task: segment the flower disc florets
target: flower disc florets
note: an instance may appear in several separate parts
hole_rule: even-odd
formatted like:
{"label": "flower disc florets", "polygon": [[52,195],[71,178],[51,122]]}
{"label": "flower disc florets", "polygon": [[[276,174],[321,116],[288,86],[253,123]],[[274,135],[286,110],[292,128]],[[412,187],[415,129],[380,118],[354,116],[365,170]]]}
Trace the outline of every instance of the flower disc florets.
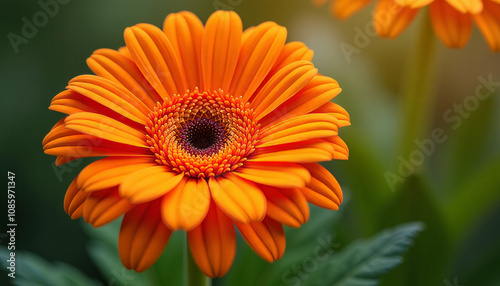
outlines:
{"label": "flower disc florets", "polygon": [[240,167],[247,158],[255,149],[259,134],[259,127],[254,118],[253,111],[248,104],[241,102],[239,98],[226,94],[222,90],[201,92],[195,90],[182,95],[175,95],[172,99],[168,99],[162,104],[158,104],[150,114],[147,129],[148,142],[150,149],[155,155],[157,163],[171,167],[173,171],[197,178],[205,178],[217,176]]}

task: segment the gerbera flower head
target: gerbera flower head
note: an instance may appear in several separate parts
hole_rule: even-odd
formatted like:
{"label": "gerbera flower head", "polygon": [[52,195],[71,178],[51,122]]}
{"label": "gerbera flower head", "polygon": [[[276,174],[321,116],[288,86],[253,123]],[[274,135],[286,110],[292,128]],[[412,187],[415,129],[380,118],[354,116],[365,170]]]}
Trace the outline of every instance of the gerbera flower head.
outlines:
{"label": "gerbera flower head", "polygon": [[348,158],[348,148],[338,135],[338,128],[349,124],[349,116],[343,108],[329,101],[342,91],[336,81],[320,74],[311,62],[313,53],[301,42],[286,43],[286,29],[270,21],[243,31],[240,17],[234,12],[218,11],[211,15],[205,26],[190,12],[171,13],[165,20],[163,31],[153,25],[140,24],[126,29],[124,34],[126,46],[118,50],[103,49],[95,51],[86,63],[96,75],[81,75],[71,80],[67,88],[52,100],[50,109],[68,114],[56,124],[43,141],[45,153],[57,156],[56,164],[60,165],[82,157],[103,157],[85,167],[68,187],[64,202],[65,211],[74,219],[81,217],[96,228],[124,215],[119,238],[119,253],[124,266],[141,272],[158,260],[173,230],[187,231],[188,244],[195,261],[205,274],[211,277],[224,275],[231,266],[235,252],[235,225],[252,248],[267,261],[277,260],[283,255],[285,244],[283,225],[298,227],[309,219],[308,202],[327,208],[337,210],[342,200],[342,192],[336,179],[317,162]]}
{"label": "gerbera flower head", "polygon": [[[373,15],[373,22],[376,30],[379,36],[393,38],[399,35],[412,21],[419,10],[428,6],[429,8],[430,19],[434,30],[437,35],[446,46],[456,48],[462,48],[468,41],[472,31],[472,22],[474,21],[484,36],[491,50],[500,51],[500,0],[379,0],[376,5]],[[347,18],[367,5],[372,0],[333,0],[331,7],[331,12],[338,17],[342,19]],[[321,5],[329,0],[313,0],[314,4]]]}

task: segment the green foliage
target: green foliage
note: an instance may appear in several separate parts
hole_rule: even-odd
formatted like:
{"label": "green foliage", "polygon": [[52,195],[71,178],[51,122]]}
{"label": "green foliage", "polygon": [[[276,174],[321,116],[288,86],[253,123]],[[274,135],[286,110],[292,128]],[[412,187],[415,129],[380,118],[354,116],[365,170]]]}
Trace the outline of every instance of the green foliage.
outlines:
{"label": "green foliage", "polygon": [[[384,284],[395,285],[400,285],[402,284],[410,286],[431,285],[443,280],[449,267],[450,251],[450,238],[446,223],[441,209],[435,198],[435,191],[428,185],[421,174],[409,176],[394,194],[393,201],[385,207],[385,211],[382,216],[381,227],[387,227],[410,221],[421,221],[426,225],[426,229],[415,241],[415,246],[406,254],[407,262],[397,269],[383,278]],[[430,263],[433,267],[421,267]]]}
{"label": "green foliage", "polygon": [[260,258],[241,240],[238,246],[238,256],[227,276],[221,281],[222,285],[252,286],[258,285],[358,285],[353,282],[364,281],[362,285],[377,285],[378,277],[402,262],[401,256],[413,242],[414,237],[422,229],[422,225],[418,223],[406,224],[392,230],[387,230],[369,240],[356,242],[337,253],[336,251],[339,246],[335,241],[334,231],[340,218],[338,213],[313,207],[311,211],[311,221],[299,229],[287,229],[287,249],[283,258],[270,264]]}
{"label": "green foliage", "polygon": [[[126,269],[121,263],[118,251],[118,235],[121,221],[117,220],[103,227],[95,228],[87,224],[82,224],[83,228],[91,237],[87,250],[92,260],[99,270],[107,285],[143,286],[148,285],[182,285],[184,279],[183,272],[184,233],[178,232],[173,233],[165,252],[153,267],[142,273]],[[65,263],[59,262],[51,263],[34,254],[26,252],[16,252],[16,277],[13,284],[21,286],[41,285],[54,286],[77,286],[102,285],[99,281],[89,278],[77,269]],[[0,248],[0,259],[5,262],[9,257],[9,251]]]}
{"label": "green foliage", "polygon": [[468,176],[468,181],[463,183],[459,188],[455,190],[455,194],[450,199],[443,207],[450,229],[451,234],[459,239],[463,237],[476,221],[482,217],[494,204],[500,202],[500,192],[499,188],[500,184],[500,159],[494,158],[490,163]]}
{"label": "green foliage", "polygon": [[340,218],[340,213],[311,206],[311,212],[310,221],[298,229],[287,228],[285,231],[287,239],[287,248],[282,259],[275,261],[271,264],[269,264],[252,251],[243,239],[239,239],[237,257],[231,269],[221,282],[224,285],[252,286],[257,285],[280,285],[284,283],[283,281],[300,274],[306,272],[303,264],[304,258],[313,257],[316,249],[320,249],[322,252],[336,247],[334,240],[334,230]]}
{"label": "green foliage", "polygon": [[[351,244],[337,254],[333,255],[324,263],[319,265],[318,269],[310,279],[305,281],[305,285],[339,285],[346,286],[379,285],[378,278],[402,262],[402,255],[413,243],[415,237],[423,228],[422,223],[408,223],[389,230],[385,230],[371,239],[358,241]],[[300,285],[299,280],[293,285]]]}
{"label": "green foliage", "polygon": [[[492,158],[491,150],[499,146],[490,144],[492,135],[490,132],[484,132],[485,129],[490,130],[495,127],[493,112],[497,112],[493,100],[495,95],[491,93],[490,97],[485,100],[476,99],[478,103],[476,109],[468,109],[463,106],[465,99],[461,102],[454,103],[461,107],[462,116],[457,112],[452,116],[448,117],[453,119],[448,128],[449,139],[445,143],[447,156],[443,160],[446,164],[444,181],[449,185],[448,191],[454,190],[469,182],[470,177],[461,175],[483,168]],[[460,164],[463,162],[469,162],[466,164]],[[470,95],[467,99],[473,98]],[[496,158],[497,163],[499,158]]]}
{"label": "green foliage", "polygon": [[[460,279],[460,285],[476,285],[476,281],[481,281],[481,285],[489,286],[497,285],[500,280],[500,273],[497,266],[500,265],[500,257],[498,254],[500,251],[500,228],[492,228],[489,226],[498,224],[498,217],[500,217],[500,209],[497,208],[492,211],[488,211],[484,219],[482,219],[471,228],[463,240],[461,249],[458,250],[453,260],[453,270],[449,273],[459,273]],[[464,257],[470,258],[467,261]]]}
{"label": "green foliage", "polygon": [[[26,286],[44,285],[51,286],[65,286],[70,285],[74,286],[103,285],[94,279],[89,278],[77,269],[67,264],[59,262],[51,263],[36,255],[31,253],[18,251],[15,256],[16,261],[15,270],[15,277],[12,281],[13,285]],[[6,270],[7,265],[5,261],[9,259],[9,252],[5,249],[0,249],[0,258],[4,265],[1,269]]]}

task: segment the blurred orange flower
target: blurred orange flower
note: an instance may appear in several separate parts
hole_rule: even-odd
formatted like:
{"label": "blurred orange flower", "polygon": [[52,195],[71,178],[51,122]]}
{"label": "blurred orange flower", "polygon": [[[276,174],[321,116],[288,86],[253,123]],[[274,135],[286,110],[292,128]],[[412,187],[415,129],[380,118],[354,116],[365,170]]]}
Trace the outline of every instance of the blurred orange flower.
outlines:
{"label": "blurred orange flower", "polygon": [[[465,45],[470,37],[472,29],[472,21],[474,20],[485,38],[491,50],[496,51],[500,51],[500,0],[379,0],[376,5],[373,15],[374,26],[379,36],[393,38],[397,36],[406,28],[416,15],[420,9],[429,6],[430,18],[435,32],[445,45],[449,47],[459,48]],[[331,12],[339,18],[344,19],[356,12],[372,1],[370,0],[333,0],[331,7]],[[314,4],[321,5],[329,0],[313,0]]]}
{"label": "blurred orange flower", "polygon": [[82,217],[96,228],[124,215],[119,238],[119,254],[124,265],[139,272],[148,268],[159,258],[173,230],[186,230],[191,252],[200,269],[209,277],[222,276],[230,269],[235,253],[235,225],[252,248],[267,261],[279,260],[285,249],[284,225],[298,227],[309,219],[308,202],[336,211],[342,201],[342,192],[335,178],[317,162],[348,158],[348,148],[338,135],[339,127],[349,125],[349,115],[342,107],[329,101],[342,91],[335,80],[319,74],[311,62],[313,52],[300,42],[286,43],[287,29],[270,21],[243,31],[241,21],[237,13],[219,11],[212,14],[205,25],[192,13],[182,12],[168,15],[162,30],[150,24],[140,24],[126,29],[124,34],[126,47],[117,50],[102,49],[94,52],[87,62],[94,74],[74,77],[66,89],[53,99],[49,109],[68,114],[56,124],[43,141],[45,153],[57,156],[56,164],[60,165],[84,157],[103,157],[84,168],[70,185],[64,201],[65,210],[74,219]]}

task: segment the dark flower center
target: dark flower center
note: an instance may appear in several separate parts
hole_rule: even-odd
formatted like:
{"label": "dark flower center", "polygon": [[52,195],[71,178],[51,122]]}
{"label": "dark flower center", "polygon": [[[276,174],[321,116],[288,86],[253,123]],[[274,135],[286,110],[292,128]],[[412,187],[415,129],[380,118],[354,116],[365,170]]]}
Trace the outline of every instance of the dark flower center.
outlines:
{"label": "dark flower center", "polygon": [[259,130],[260,126],[255,118],[254,111],[250,107],[250,103],[243,103],[240,98],[225,93],[221,90],[207,91],[196,90],[180,95],[174,95],[162,103],[157,105],[149,115],[149,121],[146,128],[150,151],[156,156],[156,163],[170,167],[174,172],[183,173],[188,177],[197,178],[207,178],[219,176],[225,173],[233,171],[242,166],[250,154],[254,152],[260,135]]}
{"label": "dark flower center", "polygon": [[180,136],[182,144],[186,151],[195,155],[211,155],[218,152],[224,144],[227,137],[224,127],[215,120],[211,118],[203,117],[196,117],[183,126],[180,130]]}

